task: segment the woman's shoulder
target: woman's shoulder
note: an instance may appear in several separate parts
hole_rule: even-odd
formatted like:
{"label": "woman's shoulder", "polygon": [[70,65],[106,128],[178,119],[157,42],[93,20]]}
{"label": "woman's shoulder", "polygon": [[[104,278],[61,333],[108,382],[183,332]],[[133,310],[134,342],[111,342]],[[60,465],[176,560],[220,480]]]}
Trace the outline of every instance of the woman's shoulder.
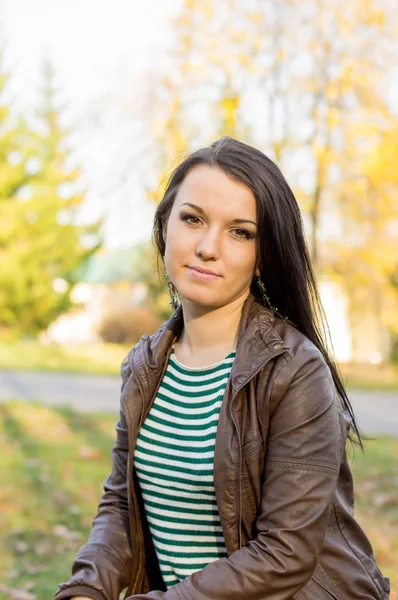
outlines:
{"label": "woman's shoulder", "polygon": [[277,354],[273,362],[273,367],[269,377],[271,385],[269,388],[276,392],[283,392],[296,381],[303,383],[303,377],[306,384],[311,380],[325,383],[332,388],[334,387],[332,375],[329,367],[321,350],[303,333],[290,323],[278,317],[265,307],[261,307],[257,312],[257,321],[256,326],[266,346],[277,349]]}
{"label": "woman's shoulder", "polygon": [[286,349],[284,355],[284,362],[288,362],[301,353],[312,353],[319,358],[319,360],[325,362],[323,354],[317,346],[303,333],[290,323],[278,317],[265,307],[262,306],[257,316],[259,320],[258,324],[262,330],[262,336],[266,344],[280,342],[282,347]]}
{"label": "woman's shoulder", "polygon": [[277,357],[270,375],[269,402],[275,407],[285,396],[289,390],[294,390],[294,398],[302,397],[306,399],[306,404],[314,410],[319,403],[329,404],[333,402],[336,391],[331,371],[322,352],[311,340],[292,325],[276,317],[272,326],[274,331],[282,341],[287,350]]}

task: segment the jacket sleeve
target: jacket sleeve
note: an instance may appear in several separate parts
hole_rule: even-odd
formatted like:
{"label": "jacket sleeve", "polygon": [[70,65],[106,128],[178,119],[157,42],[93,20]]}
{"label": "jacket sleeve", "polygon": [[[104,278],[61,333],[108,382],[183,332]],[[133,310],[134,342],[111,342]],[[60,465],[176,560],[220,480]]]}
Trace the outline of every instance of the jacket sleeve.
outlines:
{"label": "jacket sleeve", "polygon": [[135,600],[226,600],[266,600],[291,600],[292,596],[307,583],[315,569],[325,535],[336,486],[343,442],[340,426],[341,410],[331,373],[319,351],[311,349],[299,353],[283,366],[275,378],[270,397],[269,433],[260,511],[256,523],[258,534],[244,546],[226,558],[219,559],[170,588],[167,592],[156,591],[132,596]]}
{"label": "jacket sleeve", "polygon": [[[131,570],[131,552],[129,540],[129,523],[127,477],[127,464],[128,450],[127,427],[124,415],[121,410],[119,420],[116,426],[116,439],[112,451],[112,471],[104,483],[104,490],[88,541],[79,550],[72,566],[72,576],[66,583],[62,583],[59,587],[54,600],[59,600],[76,596],[84,596],[97,600],[117,600],[121,591],[128,585],[129,577]],[[121,369],[123,381],[121,391],[123,391],[131,371],[126,358]]]}

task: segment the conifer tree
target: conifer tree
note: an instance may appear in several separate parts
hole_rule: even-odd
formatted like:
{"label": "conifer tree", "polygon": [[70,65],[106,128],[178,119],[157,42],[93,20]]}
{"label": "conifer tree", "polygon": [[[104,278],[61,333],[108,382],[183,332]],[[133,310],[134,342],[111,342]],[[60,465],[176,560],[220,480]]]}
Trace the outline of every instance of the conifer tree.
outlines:
{"label": "conifer tree", "polygon": [[[67,309],[70,303],[70,295],[74,282],[74,273],[83,260],[98,248],[99,222],[85,227],[78,224],[78,211],[84,199],[84,192],[81,187],[79,169],[73,165],[67,143],[67,131],[60,125],[61,113],[57,105],[54,69],[46,62],[43,69],[42,103],[34,130],[24,130],[12,133],[12,138],[18,140],[21,160],[14,170],[9,167],[10,151],[6,147],[1,153],[1,170],[8,174],[8,186],[2,185],[3,198],[1,220],[6,227],[2,226],[1,235],[2,268],[0,275],[0,327],[28,334],[35,334],[44,329],[61,313]],[[12,177],[17,178],[13,186]]]}

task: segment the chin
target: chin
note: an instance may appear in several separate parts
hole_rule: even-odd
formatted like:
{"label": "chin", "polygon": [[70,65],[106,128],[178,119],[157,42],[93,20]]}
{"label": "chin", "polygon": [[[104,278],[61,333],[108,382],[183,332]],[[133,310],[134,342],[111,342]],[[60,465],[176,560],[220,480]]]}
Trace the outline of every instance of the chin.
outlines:
{"label": "chin", "polygon": [[222,300],[218,294],[210,293],[207,290],[197,291],[185,289],[181,289],[179,292],[180,297],[185,301],[196,304],[202,306],[210,306],[219,305]]}
{"label": "chin", "polygon": [[233,301],[233,298],[226,298],[222,296],[214,294],[204,293],[195,293],[191,291],[191,293],[181,293],[180,296],[183,301],[188,302],[195,305],[199,307],[216,309],[224,306],[228,304]]}

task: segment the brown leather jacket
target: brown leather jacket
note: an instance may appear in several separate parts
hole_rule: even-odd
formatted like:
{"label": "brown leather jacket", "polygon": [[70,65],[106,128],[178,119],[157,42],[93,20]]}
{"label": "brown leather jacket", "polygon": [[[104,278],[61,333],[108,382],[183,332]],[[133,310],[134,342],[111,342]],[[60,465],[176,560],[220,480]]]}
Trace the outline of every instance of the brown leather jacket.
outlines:
{"label": "brown leather jacket", "polygon": [[81,594],[96,600],[117,600],[121,591],[127,587],[126,596],[135,595],[136,600],[160,600],[266,600],[368,600],[389,598],[389,580],[383,577],[376,565],[370,543],[353,516],[353,485],[345,450],[349,419],[341,407],[330,372],[320,352],[307,338],[286,322],[277,318],[250,295],[244,305],[239,329],[237,351],[221,409],[217,431],[214,464],[214,483],[228,556],[212,563],[166,591],[160,572],[133,466],[133,458],[137,434],[150,408],[165,370],[172,343],[178,338],[183,323],[181,306],[153,336],[144,335],[122,363],[121,411],[113,453],[113,465],[88,542],[79,550],[70,580],[59,587],[55,600]]}

